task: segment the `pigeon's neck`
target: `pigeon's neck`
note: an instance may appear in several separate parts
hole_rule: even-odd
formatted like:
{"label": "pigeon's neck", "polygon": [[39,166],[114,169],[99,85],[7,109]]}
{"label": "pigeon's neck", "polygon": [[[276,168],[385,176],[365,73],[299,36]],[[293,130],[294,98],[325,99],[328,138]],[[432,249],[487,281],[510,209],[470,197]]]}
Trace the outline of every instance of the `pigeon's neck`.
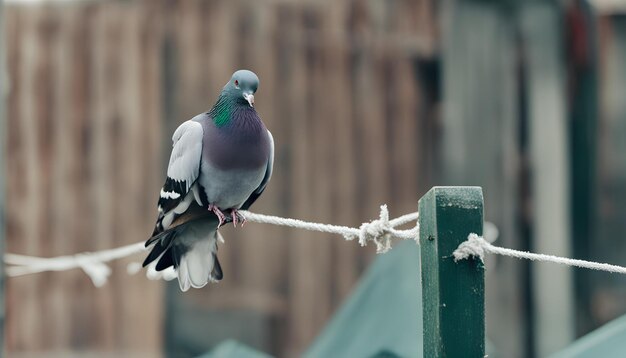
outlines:
{"label": "pigeon's neck", "polygon": [[213,107],[209,112],[210,117],[212,118],[216,127],[222,127],[226,125],[231,121],[233,112],[237,103],[222,93]]}
{"label": "pigeon's neck", "polygon": [[217,101],[213,107],[208,113],[212,118],[216,127],[220,128],[232,124],[234,117],[240,117],[243,113],[245,117],[257,117],[255,109],[249,105],[247,101],[231,93],[229,93],[225,90],[220,95]]}

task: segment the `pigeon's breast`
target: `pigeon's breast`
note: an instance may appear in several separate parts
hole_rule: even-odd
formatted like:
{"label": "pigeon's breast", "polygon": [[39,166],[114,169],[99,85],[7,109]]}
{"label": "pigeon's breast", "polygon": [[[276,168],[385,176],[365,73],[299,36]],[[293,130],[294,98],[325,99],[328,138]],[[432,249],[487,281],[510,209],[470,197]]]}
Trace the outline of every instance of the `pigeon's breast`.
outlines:
{"label": "pigeon's breast", "polygon": [[260,185],[266,172],[270,154],[270,141],[268,132],[254,111],[254,117],[248,118],[241,118],[230,125],[222,127],[216,127],[211,119],[203,123],[204,134],[200,176],[199,183],[204,190],[208,203],[214,204],[223,209],[232,208],[239,208]]}
{"label": "pigeon's breast", "polygon": [[209,162],[215,167],[223,170],[242,169],[249,170],[263,168],[267,165],[270,153],[270,145],[269,136],[266,128],[256,114],[256,112],[251,112],[253,113],[238,119],[233,119],[231,124],[223,127],[216,127],[211,121],[207,121],[204,125],[205,136],[203,144],[203,158]]}

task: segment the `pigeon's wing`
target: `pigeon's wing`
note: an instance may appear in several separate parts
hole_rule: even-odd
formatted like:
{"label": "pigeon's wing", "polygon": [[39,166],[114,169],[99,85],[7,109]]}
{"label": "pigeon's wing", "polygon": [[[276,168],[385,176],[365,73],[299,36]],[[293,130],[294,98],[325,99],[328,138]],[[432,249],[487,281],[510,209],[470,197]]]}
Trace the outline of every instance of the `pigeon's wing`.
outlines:
{"label": "pigeon's wing", "polygon": [[176,130],[172,138],[173,142],[173,146],[168,167],[166,181],[160,192],[158,204],[159,214],[153,235],[157,234],[167,228],[176,217],[187,209],[193,200],[193,193],[189,192],[199,176],[202,149],[203,129],[201,124],[193,120],[189,120],[180,125]]}
{"label": "pigeon's wing", "polygon": [[251,205],[255,202],[262,193],[267,185],[271,177],[273,169],[274,155],[274,141],[271,133],[268,129],[267,132],[269,138],[270,150],[270,154],[268,158],[265,175],[261,183],[258,188],[254,191],[244,203],[241,208],[243,210],[248,210]]}
{"label": "pigeon's wing", "polygon": [[167,177],[164,185],[160,193],[159,204],[159,208],[166,212],[171,210],[181,202],[189,191],[197,179],[199,174],[202,149],[203,128],[201,124],[195,121],[189,120],[180,125],[174,133],[172,138],[173,146],[167,171]]}

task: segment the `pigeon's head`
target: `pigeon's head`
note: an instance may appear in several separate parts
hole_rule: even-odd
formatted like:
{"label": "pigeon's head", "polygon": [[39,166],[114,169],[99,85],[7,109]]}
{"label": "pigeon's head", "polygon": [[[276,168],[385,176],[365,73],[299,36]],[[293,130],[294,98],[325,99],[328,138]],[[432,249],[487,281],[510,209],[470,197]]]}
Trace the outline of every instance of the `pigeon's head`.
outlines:
{"label": "pigeon's head", "polygon": [[235,97],[236,100],[247,102],[252,108],[254,105],[254,95],[259,85],[259,80],[257,76],[254,72],[247,70],[237,70],[232,76],[225,88],[230,95]]}

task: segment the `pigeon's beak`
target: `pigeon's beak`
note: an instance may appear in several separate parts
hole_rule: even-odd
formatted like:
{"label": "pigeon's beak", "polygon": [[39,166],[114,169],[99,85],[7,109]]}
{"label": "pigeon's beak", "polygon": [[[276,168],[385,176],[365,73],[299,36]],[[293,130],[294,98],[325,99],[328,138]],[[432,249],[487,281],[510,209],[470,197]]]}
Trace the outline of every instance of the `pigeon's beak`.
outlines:
{"label": "pigeon's beak", "polygon": [[247,100],[251,107],[254,107],[254,95],[251,93],[244,92],[243,95],[244,99]]}

